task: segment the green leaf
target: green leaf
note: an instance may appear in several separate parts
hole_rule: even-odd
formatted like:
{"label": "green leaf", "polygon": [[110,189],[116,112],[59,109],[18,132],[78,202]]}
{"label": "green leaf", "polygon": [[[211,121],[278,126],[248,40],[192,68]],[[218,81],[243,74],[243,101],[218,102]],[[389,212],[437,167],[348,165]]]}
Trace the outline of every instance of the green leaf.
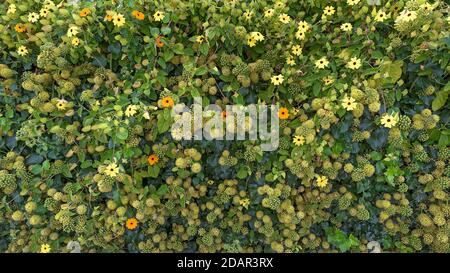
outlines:
{"label": "green leaf", "polygon": [[432,102],[432,110],[435,111],[439,110],[440,109],[445,105],[446,105],[447,100],[450,93],[450,82],[446,84],[445,87],[436,93],[436,97]]}
{"label": "green leaf", "polygon": [[167,185],[165,184],[164,184],[160,186],[156,192],[156,195],[157,193],[158,197],[162,197],[163,196],[170,191],[169,190],[169,189]]}

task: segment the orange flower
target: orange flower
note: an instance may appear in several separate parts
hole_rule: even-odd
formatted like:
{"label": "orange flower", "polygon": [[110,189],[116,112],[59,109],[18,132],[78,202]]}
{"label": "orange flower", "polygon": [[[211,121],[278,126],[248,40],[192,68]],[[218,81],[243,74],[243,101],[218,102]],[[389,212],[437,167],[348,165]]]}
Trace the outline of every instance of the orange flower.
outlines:
{"label": "orange flower", "polygon": [[126,225],[127,229],[132,230],[136,229],[138,224],[138,222],[136,218],[129,218],[128,220],[127,218]]}
{"label": "orange flower", "polygon": [[164,37],[160,35],[160,36],[157,37],[155,42],[157,47],[161,48],[162,47],[164,46],[164,42],[160,40],[162,39],[160,38]]}
{"label": "orange flower", "polygon": [[221,117],[224,119],[226,119],[226,118],[228,115],[227,111],[222,111],[221,113]]}
{"label": "orange flower", "polygon": [[170,97],[164,97],[162,100],[162,107],[166,108],[169,107],[173,107],[174,103],[173,99]]}
{"label": "orange flower", "polygon": [[105,20],[111,22],[113,20],[113,16],[109,14],[105,16]]}
{"label": "orange flower", "polygon": [[144,13],[141,12],[136,10],[134,10],[133,9],[132,14],[136,19],[143,21],[141,20],[144,20],[145,16]]}
{"label": "orange flower", "polygon": [[159,160],[158,156],[154,154],[151,155],[147,158],[148,162],[151,166],[155,165]]}
{"label": "orange flower", "polygon": [[81,17],[85,17],[91,13],[89,12],[91,12],[89,8],[83,8],[79,13],[79,14]]}
{"label": "orange flower", "polygon": [[16,32],[21,33],[26,31],[26,26],[22,24],[16,24],[15,27]]}
{"label": "orange flower", "polygon": [[288,118],[289,116],[289,112],[287,108],[283,107],[281,107],[278,112],[278,114],[279,118],[283,120]]}

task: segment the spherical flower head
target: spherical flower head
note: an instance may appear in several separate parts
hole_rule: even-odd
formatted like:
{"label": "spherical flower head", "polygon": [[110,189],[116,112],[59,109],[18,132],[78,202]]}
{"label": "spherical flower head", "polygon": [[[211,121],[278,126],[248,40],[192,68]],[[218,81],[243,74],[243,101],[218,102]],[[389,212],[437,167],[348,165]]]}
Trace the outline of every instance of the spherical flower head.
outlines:
{"label": "spherical flower head", "polygon": [[347,111],[351,111],[355,109],[357,105],[354,98],[345,96],[343,100],[342,99],[342,104],[343,108],[347,110]]}
{"label": "spherical flower head", "polygon": [[273,16],[274,14],[274,9],[267,9],[266,11],[265,9],[264,16],[267,18],[269,18]]}
{"label": "spherical flower head", "polygon": [[347,67],[353,70],[355,70],[361,67],[361,60],[355,57],[352,57],[348,63],[347,62]]}
{"label": "spherical flower head", "polygon": [[28,51],[26,47],[24,46],[20,46],[17,51],[18,55],[22,56],[26,56],[28,53]]}
{"label": "spherical flower head", "polygon": [[298,31],[302,33],[306,33],[310,28],[310,25],[305,21],[300,21],[298,24]]}
{"label": "spherical flower head", "polygon": [[334,14],[335,12],[335,8],[332,6],[327,6],[323,9],[325,10],[323,11],[326,16],[330,16]]}
{"label": "spherical flower head", "polygon": [[32,12],[28,14],[28,21],[32,23],[34,23],[38,21],[39,19],[39,14],[35,13],[36,12]]}
{"label": "spherical flower head", "polygon": [[159,157],[155,154],[151,154],[153,155],[148,156],[147,160],[150,165],[152,166],[158,163],[159,159]]}
{"label": "spherical flower head", "polygon": [[8,6],[7,13],[8,14],[13,14],[15,13],[17,9],[15,4],[11,4]]}
{"label": "spherical flower head", "polygon": [[280,119],[284,120],[289,118],[289,110],[287,108],[283,107],[281,107],[278,111],[278,115],[279,119]]}
{"label": "spherical flower head", "polygon": [[295,65],[296,63],[294,59],[294,57],[289,55],[286,59],[286,63],[291,66]]}
{"label": "spherical flower head", "polygon": [[291,20],[290,16],[284,13],[282,14],[280,14],[279,17],[279,21],[284,24],[288,24]]}
{"label": "spherical flower head", "polygon": [[294,145],[299,146],[303,145],[305,142],[305,138],[303,136],[299,135],[295,135],[293,139],[293,141]]}
{"label": "spherical flower head", "polygon": [[130,117],[135,115],[137,111],[138,107],[137,105],[130,105],[126,108],[125,112],[125,116]]}
{"label": "spherical flower head", "polygon": [[391,128],[395,126],[397,124],[399,117],[398,119],[398,114],[394,115],[393,115],[386,113],[385,113],[381,119],[380,121],[383,126],[387,128]]}
{"label": "spherical flower head", "polygon": [[49,244],[42,244],[40,248],[40,253],[49,253],[51,250],[51,248]]}
{"label": "spherical flower head", "polygon": [[273,76],[272,75],[271,80],[272,84],[277,85],[275,86],[282,84],[284,80],[284,78],[282,74],[277,75]]}
{"label": "spherical flower head", "polygon": [[83,8],[79,13],[80,17],[85,17],[91,13],[90,9],[88,8]]}
{"label": "spherical flower head", "polygon": [[356,5],[361,1],[359,0],[347,0],[347,4],[351,6]]}
{"label": "spherical flower head", "polygon": [[118,27],[122,27],[125,23],[125,18],[122,14],[118,13],[113,16],[113,24]]}
{"label": "spherical flower head", "polygon": [[76,36],[79,32],[79,28],[76,26],[72,26],[71,28],[70,26],[67,32],[67,36],[70,37]]}
{"label": "spherical flower head", "polygon": [[158,22],[163,20],[165,15],[164,16],[164,12],[160,11],[156,11],[153,16],[154,20]]}
{"label": "spherical flower head", "polygon": [[165,97],[161,99],[161,104],[163,108],[169,108],[174,106],[174,102],[172,98],[170,97]]}
{"label": "spherical flower head", "polygon": [[130,218],[126,220],[126,228],[130,230],[133,230],[137,228],[138,224],[138,220],[135,218]]}
{"label": "spherical flower head", "polygon": [[324,176],[320,176],[318,177],[316,182],[318,187],[323,188],[327,186],[328,182],[328,178]]}
{"label": "spherical flower head", "polygon": [[291,50],[291,51],[294,55],[299,56],[302,54],[302,47],[298,45],[294,45]]}
{"label": "spherical flower head", "polygon": [[200,44],[202,44],[204,42],[205,38],[203,35],[198,35],[196,38],[196,42]]}
{"label": "spherical flower head", "polygon": [[352,25],[349,23],[345,23],[341,25],[340,29],[345,32],[350,32],[352,29]]}
{"label": "spherical flower head", "polygon": [[380,10],[380,12],[379,10],[375,17],[375,21],[379,22],[383,22],[386,18],[387,20],[387,14],[384,12]]}
{"label": "spherical flower head", "polygon": [[116,163],[110,163],[109,166],[108,164],[104,170],[104,173],[109,176],[112,177],[116,177],[119,172],[119,168]]}
{"label": "spherical flower head", "polygon": [[323,69],[328,66],[329,62],[326,58],[327,57],[322,57],[322,58],[316,61],[315,63],[315,67],[319,69]]}
{"label": "spherical flower head", "polygon": [[78,46],[80,42],[79,38],[75,37],[71,40],[71,44],[74,46]]}

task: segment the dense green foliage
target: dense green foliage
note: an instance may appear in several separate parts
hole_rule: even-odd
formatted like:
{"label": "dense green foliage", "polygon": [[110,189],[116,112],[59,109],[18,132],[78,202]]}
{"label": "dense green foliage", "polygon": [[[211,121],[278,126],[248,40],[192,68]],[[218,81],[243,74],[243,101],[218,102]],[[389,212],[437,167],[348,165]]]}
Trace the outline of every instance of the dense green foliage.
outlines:
{"label": "dense green foliage", "polygon": [[[241,1],[235,0],[95,1],[5,0],[0,6],[0,252],[212,252],[450,252],[450,217],[449,192],[450,180],[449,77],[450,67],[449,6],[442,1],[408,0],[402,1],[314,0]],[[203,104],[275,104],[280,107],[280,145],[276,151],[262,152],[258,141],[182,141],[170,128],[172,123],[171,108],[178,102],[190,104],[195,96],[203,96]]]}

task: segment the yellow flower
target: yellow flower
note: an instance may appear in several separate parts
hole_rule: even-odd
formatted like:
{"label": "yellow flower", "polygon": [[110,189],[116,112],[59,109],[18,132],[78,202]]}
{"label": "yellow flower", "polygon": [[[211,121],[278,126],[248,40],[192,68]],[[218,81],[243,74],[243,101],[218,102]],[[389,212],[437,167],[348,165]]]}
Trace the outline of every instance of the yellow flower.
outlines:
{"label": "yellow flower", "polygon": [[90,9],[88,8],[83,8],[79,13],[80,17],[85,17],[91,13]]}
{"label": "yellow flower", "polygon": [[250,200],[247,198],[243,199],[242,198],[239,202],[240,205],[247,209],[248,209],[249,203],[250,205]]}
{"label": "yellow flower", "polygon": [[253,12],[252,11],[248,11],[248,10],[244,12],[243,15],[244,19],[247,19],[245,20],[250,21],[253,15]]}
{"label": "yellow flower", "polygon": [[49,253],[51,250],[51,248],[49,244],[42,244],[40,249],[40,253]]}
{"label": "yellow flower", "polygon": [[352,57],[348,63],[347,62],[347,67],[351,69],[355,70],[361,67],[361,60],[355,57]]}
{"label": "yellow flower", "polygon": [[284,79],[283,75],[281,74],[273,76],[272,75],[271,80],[272,84],[277,85],[279,85],[283,83]]}
{"label": "yellow flower", "polygon": [[325,57],[322,57],[322,58],[316,61],[315,64],[316,68],[321,69],[323,69],[328,66],[329,62]]}
{"label": "yellow flower", "polygon": [[134,105],[130,105],[126,108],[125,113],[125,115],[128,117],[135,115],[137,111],[138,107],[139,106]]}
{"label": "yellow flower", "polygon": [[8,6],[7,13],[8,14],[13,14],[15,13],[17,9],[15,4],[11,4]]}
{"label": "yellow flower", "polygon": [[46,8],[42,8],[40,11],[40,16],[44,18],[46,18],[50,11],[48,11],[50,10]]}
{"label": "yellow flower", "polygon": [[61,99],[57,101],[56,106],[58,110],[65,110],[66,107],[68,102],[66,100],[62,99]]}
{"label": "yellow flower", "polygon": [[361,0],[347,0],[347,4],[351,6],[353,5],[357,5],[360,1]]}
{"label": "yellow flower", "polygon": [[285,4],[281,1],[277,1],[274,6],[275,6],[276,9],[280,9],[285,7]]}
{"label": "yellow flower", "polygon": [[39,15],[37,14],[38,13],[32,12],[28,14],[28,20],[29,22],[34,23],[38,21],[39,19]]}
{"label": "yellow flower", "polygon": [[26,31],[26,26],[22,24],[16,24],[15,27],[15,31],[19,33],[22,33]]}
{"label": "yellow flower", "polygon": [[119,13],[117,13],[117,14],[113,16],[113,24],[118,27],[122,27],[125,23],[125,19],[123,15]]}
{"label": "yellow flower", "polygon": [[107,166],[106,167],[104,171],[105,174],[111,177],[116,177],[119,172],[119,169],[117,165],[118,164],[112,163]]}
{"label": "yellow flower", "polygon": [[303,32],[301,33],[305,33],[310,29],[310,25],[305,21],[300,21],[298,24],[298,31]]}
{"label": "yellow flower", "polygon": [[77,26],[73,26],[69,28],[67,32],[67,36],[69,37],[76,36],[79,32],[79,28]]}
{"label": "yellow flower", "polygon": [[405,10],[403,10],[399,15],[396,20],[397,21],[402,21],[409,22],[414,21],[417,17],[417,12],[413,11]]}
{"label": "yellow flower", "polygon": [[274,14],[274,10],[272,9],[268,9],[264,12],[264,16],[268,18],[272,17]]}
{"label": "yellow flower", "polygon": [[387,128],[391,128],[397,124],[398,120],[398,114],[397,114],[394,116],[387,113],[380,119],[382,125]]}
{"label": "yellow flower", "polygon": [[346,23],[342,24],[340,28],[342,31],[349,32],[352,30],[352,25],[349,23]]}
{"label": "yellow flower", "polygon": [[321,188],[326,187],[328,183],[328,178],[324,176],[319,176],[317,179],[317,186]]}
{"label": "yellow flower", "polygon": [[201,44],[202,43],[204,42],[205,38],[203,35],[198,35],[196,38],[196,42]]}
{"label": "yellow flower", "polygon": [[294,45],[291,50],[294,55],[298,56],[302,54],[302,47],[301,47],[298,45]]}
{"label": "yellow flower", "polygon": [[250,35],[257,41],[262,41],[264,40],[264,36],[259,32],[251,32]]}
{"label": "yellow flower", "polygon": [[325,78],[324,76],[323,81],[325,84],[325,85],[329,85],[333,83],[334,81],[334,79],[330,76],[326,77]]}
{"label": "yellow flower", "polygon": [[116,14],[116,12],[109,10],[105,12],[107,13],[106,14],[104,20],[105,21],[111,22]]}
{"label": "yellow flower", "polygon": [[295,33],[295,37],[300,40],[304,40],[305,38],[305,32],[303,32],[299,30]]}
{"label": "yellow flower", "polygon": [[74,46],[78,46],[80,42],[79,38],[75,37],[71,40],[71,44]]}
{"label": "yellow flower", "polygon": [[287,64],[292,66],[296,64],[294,59],[293,57],[289,55],[286,59],[286,62]]}
{"label": "yellow flower", "polygon": [[342,101],[342,105],[347,111],[351,111],[355,109],[357,105],[354,98],[345,96],[343,100]]}
{"label": "yellow flower", "polygon": [[293,141],[294,145],[299,146],[304,144],[305,142],[305,138],[303,136],[299,135],[295,135],[293,139]]}
{"label": "yellow flower", "polygon": [[256,39],[251,35],[249,35],[247,39],[247,45],[251,46],[249,47],[254,47],[256,44]]}
{"label": "yellow flower", "polygon": [[419,7],[426,13],[427,13],[433,10],[434,9],[433,5],[429,4],[431,3],[426,2]]}
{"label": "yellow flower", "polygon": [[333,15],[335,12],[335,8],[332,6],[327,6],[323,9],[325,10],[323,11],[325,15],[330,16],[328,15]]}
{"label": "yellow flower", "polygon": [[283,13],[284,14],[280,14],[279,17],[279,21],[284,24],[288,24],[290,22],[291,18],[287,14]]}
{"label": "yellow flower", "polygon": [[375,20],[378,22],[383,22],[387,17],[386,13],[380,10],[380,12],[379,10],[375,17]]}
{"label": "yellow flower", "polygon": [[154,20],[159,22],[160,21],[164,19],[164,12],[158,11],[156,11],[153,16]]}
{"label": "yellow flower", "polygon": [[17,51],[17,52],[20,56],[24,56],[28,54],[28,51],[26,47],[24,46],[20,46]]}

